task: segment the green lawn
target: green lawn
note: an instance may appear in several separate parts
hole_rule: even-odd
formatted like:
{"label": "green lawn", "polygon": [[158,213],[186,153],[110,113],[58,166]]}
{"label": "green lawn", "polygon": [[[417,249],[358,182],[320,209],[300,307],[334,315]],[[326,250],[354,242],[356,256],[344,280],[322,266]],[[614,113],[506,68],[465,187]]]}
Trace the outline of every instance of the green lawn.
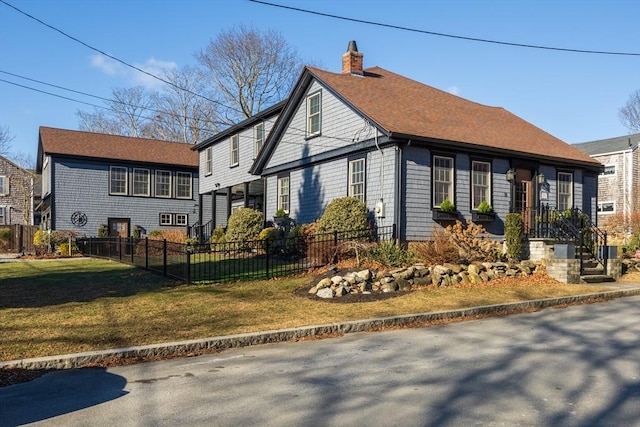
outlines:
{"label": "green lawn", "polygon": [[[550,283],[528,283],[523,281],[513,285],[427,289],[381,301],[349,304],[335,304],[296,296],[293,290],[310,282],[309,277],[300,277],[218,284],[184,285],[176,281],[124,264],[100,259],[79,259],[73,260],[37,261],[0,263],[0,357],[2,361],[136,345],[182,340],[405,314],[446,310],[481,305],[585,293],[585,286]],[[597,292],[598,288],[590,287],[588,292]]]}

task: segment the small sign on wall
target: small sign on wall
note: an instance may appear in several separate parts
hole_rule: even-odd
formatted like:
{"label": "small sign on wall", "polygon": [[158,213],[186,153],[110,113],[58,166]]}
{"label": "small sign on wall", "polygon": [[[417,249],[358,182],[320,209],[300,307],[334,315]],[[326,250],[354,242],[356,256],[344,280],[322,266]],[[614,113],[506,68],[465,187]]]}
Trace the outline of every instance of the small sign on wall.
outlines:
{"label": "small sign on wall", "polygon": [[548,191],[544,190],[543,189],[540,193],[540,198],[541,202],[543,199],[544,201],[548,200]]}

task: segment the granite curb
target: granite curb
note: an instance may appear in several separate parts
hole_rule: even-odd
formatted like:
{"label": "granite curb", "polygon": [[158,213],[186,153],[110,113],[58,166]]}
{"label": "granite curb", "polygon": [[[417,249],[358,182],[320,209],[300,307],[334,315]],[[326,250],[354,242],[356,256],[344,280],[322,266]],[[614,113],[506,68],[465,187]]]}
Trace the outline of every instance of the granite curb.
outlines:
{"label": "granite curb", "polygon": [[471,318],[478,316],[502,315],[542,309],[569,304],[594,302],[624,297],[640,295],[640,287],[562,297],[533,300],[521,302],[482,306],[458,310],[412,314],[302,327],[191,340],[79,353],[0,362],[0,369],[20,368],[25,369],[73,369],[115,359],[171,357],[178,357],[206,351],[213,351],[271,343],[282,342],[327,335],[370,331],[378,328],[404,326],[444,320]]}

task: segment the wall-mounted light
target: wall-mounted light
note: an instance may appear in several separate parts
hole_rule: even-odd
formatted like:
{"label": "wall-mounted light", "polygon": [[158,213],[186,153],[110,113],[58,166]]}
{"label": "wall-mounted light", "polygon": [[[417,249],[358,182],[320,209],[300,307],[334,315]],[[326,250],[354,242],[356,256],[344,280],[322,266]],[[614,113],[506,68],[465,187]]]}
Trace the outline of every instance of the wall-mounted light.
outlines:
{"label": "wall-mounted light", "polygon": [[537,177],[537,183],[541,185],[545,183],[545,178],[544,174],[540,173],[539,173]]}
{"label": "wall-mounted light", "polygon": [[513,183],[515,180],[515,172],[513,168],[510,168],[506,173],[506,180],[511,183]]}
{"label": "wall-mounted light", "polygon": [[215,183],[215,188],[220,188],[220,183]]}

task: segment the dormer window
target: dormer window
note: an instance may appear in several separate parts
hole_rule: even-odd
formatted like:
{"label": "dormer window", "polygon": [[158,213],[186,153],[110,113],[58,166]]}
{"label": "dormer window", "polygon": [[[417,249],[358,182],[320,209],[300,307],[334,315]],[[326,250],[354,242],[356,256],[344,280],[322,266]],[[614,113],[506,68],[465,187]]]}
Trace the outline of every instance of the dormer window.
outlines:
{"label": "dormer window", "polygon": [[264,122],[254,125],[254,159],[257,157],[264,143],[265,131]]}
{"label": "dormer window", "polygon": [[239,136],[238,134],[231,136],[230,143],[230,165],[231,167],[236,166],[239,164]]}
{"label": "dormer window", "polygon": [[312,94],[307,97],[306,107],[307,113],[307,123],[306,136],[309,137],[318,136],[321,132],[321,92],[317,92]]}

